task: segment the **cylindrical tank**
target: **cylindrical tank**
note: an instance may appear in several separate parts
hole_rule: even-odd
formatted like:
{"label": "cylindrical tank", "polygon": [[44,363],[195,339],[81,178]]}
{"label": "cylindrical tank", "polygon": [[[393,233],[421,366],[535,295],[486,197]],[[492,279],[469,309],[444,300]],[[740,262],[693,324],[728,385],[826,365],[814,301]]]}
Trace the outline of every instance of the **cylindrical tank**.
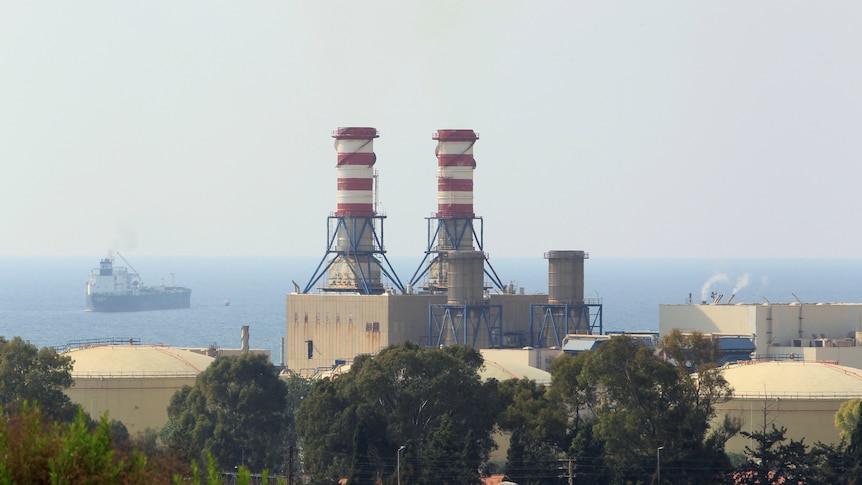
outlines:
{"label": "cylindrical tank", "polygon": [[478,139],[478,135],[473,130],[453,129],[448,130],[438,130],[432,138],[439,141],[435,152],[438,159],[438,218],[474,218],[473,201],[473,172],[476,166],[473,156],[473,146]]}
{"label": "cylindrical tank", "polygon": [[549,251],[544,255],[549,262],[549,276],[548,299],[549,304],[584,304],[584,260],[589,257],[585,251]]}
{"label": "cylindrical tank", "polygon": [[472,305],[484,303],[484,267],[485,257],[482,251],[454,251],[446,254],[446,264],[448,268],[448,282],[447,299],[449,305]]}
{"label": "cylindrical tank", "polygon": [[373,150],[373,139],[379,136],[376,128],[364,127],[348,127],[339,129],[332,135],[335,140],[335,148],[337,152],[338,187],[336,216],[350,216],[367,217],[375,215],[373,178],[373,167],[376,160],[376,156]]}

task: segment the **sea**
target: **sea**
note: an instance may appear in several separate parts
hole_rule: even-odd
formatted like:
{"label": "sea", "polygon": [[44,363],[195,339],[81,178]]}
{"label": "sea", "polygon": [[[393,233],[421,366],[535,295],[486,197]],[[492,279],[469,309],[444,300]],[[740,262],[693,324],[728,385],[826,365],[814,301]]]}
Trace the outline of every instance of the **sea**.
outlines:
{"label": "sea", "polygon": [[[98,266],[98,257],[22,257],[0,257],[0,335],[8,339],[18,336],[38,347],[63,348],[75,341],[110,339],[121,340],[136,339],[145,344],[160,344],[183,347],[239,348],[242,326],[249,325],[250,348],[270,350],[273,364],[283,363],[282,342],[286,335],[286,295],[297,286],[304,289],[322,261],[318,258],[224,258],[136,257],[132,263],[146,285],[173,284],[193,288],[190,309],[123,313],[102,313],[85,311],[85,285],[90,269]],[[601,300],[604,332],[657,332],[660,305],[712,301],[721,296],[721,303],[773,303],[862,302],[862,259],[685,259],[603,258],[594,256],[585,262],[585,298]],[[490,264],[504,284],[511,284],[526,294],[548,293],[548,261],[540,258],[490,258]],[[405,286],[420,266],[421,258],[388,258],[397,276]]]}

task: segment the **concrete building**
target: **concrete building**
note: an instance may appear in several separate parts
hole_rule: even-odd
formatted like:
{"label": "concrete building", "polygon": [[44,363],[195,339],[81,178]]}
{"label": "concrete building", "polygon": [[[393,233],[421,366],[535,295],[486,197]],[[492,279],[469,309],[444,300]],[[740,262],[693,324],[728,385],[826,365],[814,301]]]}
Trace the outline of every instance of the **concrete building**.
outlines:
{"label": "concrete building", "polygon": [[694,331],[722,334],[749,335],[755,344],[756,357],[762,359],[788,359],[806,361],[828,361],[850,367],[862,369],[862,303],[792,303],[737,304],[701,304],[659,305],[659,331],[663,335],[678,327],[682,332]]}
{"label": "concrete building", "polygon": [[[428,322],[431,305],[446,303],[446,295],[400,295],[318,294],[306,295],[293,293],[287,296],[287,368],[304,376],[309,376],[364,354],[374,354],[387,346],[400,344],[408,341],[421,345],[428,345],[437,335]],[[500,333],[474,328],[458,328],[461,343],[465,338],[476,348],[506,347],[519,348],[529,344],[530,305],[547,302],[547,295],[489,295],[490,305],[499,305],[504,316],[504,325]]]}

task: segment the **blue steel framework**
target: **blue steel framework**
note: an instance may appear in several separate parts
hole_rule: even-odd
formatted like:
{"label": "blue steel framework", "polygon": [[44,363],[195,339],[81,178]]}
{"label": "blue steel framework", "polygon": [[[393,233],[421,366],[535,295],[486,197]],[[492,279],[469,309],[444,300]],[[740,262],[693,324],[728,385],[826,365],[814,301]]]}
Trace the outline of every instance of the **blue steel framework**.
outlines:
{"label": "blue steel framework", "polygon": [[[410,281],[410,285],[414,286],[427,275],[431,267],[441,259],[449,251],[457,251],[463,249],[473,250],[473,248],[462,248],[461,243],[467,235],[467,231],[470,231],[471,240],[475,243],[479,251],[483,251],[483,221],[482,217],[468,218],[449,218],[427,217],[427,245],[424,257]],[[486,257],[484,268],[484,273],[499,290],[504,290],[504,285]],[[441,249],[438,243],[442,235],[447,244],[448,249]],[[479,233],[476,232],[474,224],[475,220],[479,220]],[[432,232],[432,225],[435,226]]]}
{"label": "blue steel framework", "polygon": [[[383,239],[383,220],[385,216],[377,215],[366,217],[344,216],[329,216],[327,222],[327,250],[317,268],[302,293],[307,294],[328,270],[339,257],[356,263],[350,266],[363,294],[381,294],[384,290],[382,286],[373,286],[368,279],[372,265],[379,266],[381,273],[403,294],[405,289],[385,254]],[[340,232],[344,232],[349,242],[349,249],[345,250],[338,249],[335,243]],[[370,234],[373,241],[373,247],[370,251],[356,247],[366,234]],[[385,265],[375,257],[378,255],[382,257]],[[323,289],[330,291],[340,291],[337,289]],[[335,255],[327,262],[330,255]],[[380,228],[379,233],[377,229],[378,223]]]}
{"label": "blue steel framework", "polygon": [[[554,345],[558,347],[562,346],[562,340],[568,333],[583,333],[583,329],[588,334],[603,334],[602,309],[601,299],[586,300],[583,304],[532,304],[530,320],[530,345],[537,348],[541,347],[548,337],[553,337]],[[538,333],[535,331],[538,325]]]}
{"label": "blue steel framework", "polygon": [[[429,341],[431,346],[437,347],[451,344],[455,345],[464,344],[475,348],[480,331],[487,331],[489,348],[498,348],[502,346],[503,329],[502,324],[502,305],[431,305],[429,309]],[[446,342],[447,329],[453,341]]]}

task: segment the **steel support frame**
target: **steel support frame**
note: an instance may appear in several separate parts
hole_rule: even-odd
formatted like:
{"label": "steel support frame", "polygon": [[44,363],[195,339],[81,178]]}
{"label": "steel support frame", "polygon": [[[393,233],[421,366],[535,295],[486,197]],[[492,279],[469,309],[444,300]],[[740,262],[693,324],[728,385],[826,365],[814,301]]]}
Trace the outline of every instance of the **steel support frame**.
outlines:
{"label": "steel support frame", "polygon": [[[583,328],[588,334],[601,335],[603,331],[602,312],[602,303],[585,302],[584,304],[532,304],[530,318],[530,347],[541,348],[547,337],[551,335],[556,346],[561,348],[563,339],[567,334],[576,333]],[[538,333],[535,331],[538,326]]]}
{"label": "steel support frame", "polygon": [[[424,256],[409,283],[413,287],[426,276],[433,264],[437,263],[444,254],[450,251],[462,250],[461,244],[469,229],[472,241],[479,251],[484,251],[483,244],[483,217],[463,218],[448,218],[428,217],[427,222],[427,244]],[[499,290],[504,290],[504,285],[485,255],[484,273]],[[437,244],[441,233],[450,244],[449,248],[440,248]],[[475,221],[479,222],[479,230],[476,232]]]}
{"label": "steel support frame", "polygon": [[[308,294],[341,255],[357,264],[349,266],[359,283],[363,294],[372,294],[381,292],[370,286],[366,275],[370,270],[372,264],[378,266],[383,274],[400,292],[404,294],[404,287],[386,256],[383,241],[383,220],[385,216],[378,215],[365,217],[345,216],[328,216],[327,221],[327,250],[302,293]],[[345,251],[336,248],[336,241],[341,232],[345,232],[349,243],[349,249]],[[372,250],[360,250],[357,246],[366,234],[370,234],[372,239]],[[378,254],[382,258],[383,262],[377,259]]]}
{"label": "steel support frame", "polygon": [[[503,335],[502,310],[502,305],[429,305],[429,342],[431,346],[440,347],[451,344],[460,345],[469,345],[475,349],[480,332],[486,331],[490,348],[501,348]],[[446,342],[445,338],[448,329],[451,333],[454,342]]]}

